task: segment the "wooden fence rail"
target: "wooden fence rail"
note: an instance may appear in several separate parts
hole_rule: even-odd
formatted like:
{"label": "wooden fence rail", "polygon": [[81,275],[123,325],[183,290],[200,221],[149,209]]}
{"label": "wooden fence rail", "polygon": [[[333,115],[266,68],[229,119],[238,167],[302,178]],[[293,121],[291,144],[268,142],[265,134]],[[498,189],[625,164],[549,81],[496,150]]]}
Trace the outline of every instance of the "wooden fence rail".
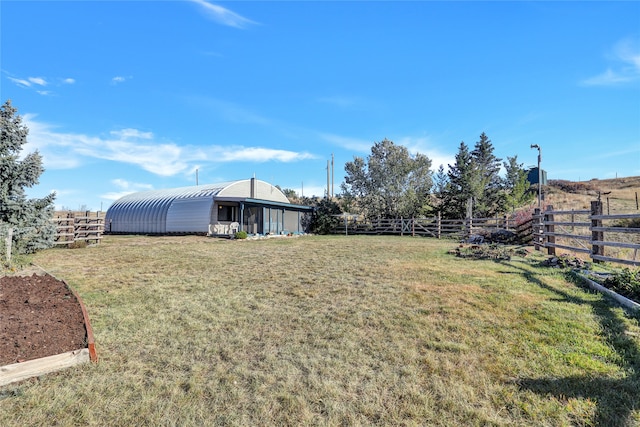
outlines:
{"label": "wooden fence rail", "polygon": [[515,220],[509,217],[487,218],[475,218],[471,220],[457,220],[443,219],[439,216],[422,218],[379,219],[375,221],[367,221],[349,220],[342,222],[331,231],[335,234],[344,234],[349,235],[362,234],[422,236],[440,238],[444,237],[465,238],[479,230],[498,229],[514,230],[516,226]]}
{"label": "wooden fence rail", "polygon": [[69,245],[75,242],[85,242],[89,244],[95,244],[99,243],[104,232],[104,219],[99,212],[92,213],[87,211],[83,213],[70,212],[52,219],[56,226],[55,245]]}
{"label": "wooden fence rail", "polygon": [[519,223],[510,217],[488,218],[475,218],[464,220],[447,220],[440,217],[419,218],[382,219],[375,221],[346,220],[332,231],[337,234],[392,234],[404,236],[416,236],[466,239],[478,231],[509,230],[515,233],[519,242],[523,244],[532,244],[538,251],[545,247],[550,255],[556,255],[556,248],[586,254],[596,262],[612,262],[636,266],[640,266],[638,254],[640,247],[640,228],[617,226],[616,221],[628,219],[640,219],[640,214],[626,214],[604,215],[601,201],[593,201],[590,210],[555,210],[550,206],[543,212],[536,209],[531,218]]}
{"label": "wooden fence rail", "polygon": [[544,212],[534,215],[534,234],[536,238],[536,249],[546,248],[549,255],[556,255],[556,249],[562,249],[580,253],[586,253],[596,262],[611,262],[636,266],[640,266],[638,255],[640,248],[640,228],[616,226],[614,222],[624,219],[640,219],[640,214],[629,214],[603,215],[603,207],[601,201],[592,201],[590,210],[575,210],[567,211],[555,210],[550,205]]}

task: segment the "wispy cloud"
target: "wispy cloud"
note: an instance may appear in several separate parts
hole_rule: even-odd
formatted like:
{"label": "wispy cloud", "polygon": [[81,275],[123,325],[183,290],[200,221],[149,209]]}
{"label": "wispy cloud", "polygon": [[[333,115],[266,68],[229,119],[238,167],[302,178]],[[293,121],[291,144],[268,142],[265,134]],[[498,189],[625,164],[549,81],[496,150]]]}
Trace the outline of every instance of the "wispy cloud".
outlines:
{"label": "wispy cloud", "polygon": [[320,138],[332,144],[346,149],[355,151],[360,153],[369,152],[371,147],[374,143],[372,141],[355,138],[347,137],[334,134],[326,133],[320,133]]}
{"label": "wispy cloud", "polygon": [[435,171],[440,165],[444,166],[446,171],[448,165],[455,163],[455,155],[450,153],[446,153],[437,148],[433,142],[428,137],[403,137],[396,141],[394,141],[396,144],[405,146],[412,153],[420,153],[426,155],[432,162],[431,169]]}
{"label": "wispy cloud", "polygon": [[8,80],[20,87],[35,90],[35,92],[41,95],[46,96],[55,94],[50,90],[44,90],[44,86],[60,86],[64,84],[74,84],[76,79],[68,78],[61,79],[57,78],[49,79],[42,77],[30,77],[22,78],[10,76],[7,76]]}
{"label": "wispy cloud", "polygon": [[245,147],[240,146],[236,147],[212,147],[211,152],[219,157],[219,161],[226,162],[240,161],[261,162],[275,161],[284,162],[291,162],[316,158],[316,156],[306,152],[297,152],[286,150],[282,150],[259,147]]}
{"label": "wispy cloud", "polygon": [[26,87],[33,87],[34,85],[41,86],[45,86],[49,83],[43,78],[39,77],[17,78],[12,77],[8,77],[9,81],[10,80],[19,86]]}
{"label": "wispy cloud", "polygon": [[622,40],[615,45],[612,50],[607,56],[612,64],[602,73],[593,77],[585,79],[581,83],[587,86],[607,86],[618,85],[634,81],[640,80],[640,40],[636,40],[629,38]]}
{"label": "wispy cloud", "polygon": [[111,83],[112,85],[116,85],[124,82],[131,79],[133,77],[131,76],[127,76],[129,77],[123,76],[116,76],[111,79]]}
{"label": "wispy cloud", "polygon": [[257,23],[234,12],[221,6],[210,3],[204,0],[190,0],[200,6],[207,17],[220,24],[236,28],[242,29]]}
{"label": "wispy cloud", "polygon": [[32,83],[36,85],[45,86],[48,84],[46,80],[44,78],[38,77],[29,77],[28,80]]}
{"label": "wispy cloud", "polygon": [[190,99],[209,111],[215,113],[226,120],[231,122],[247,124],[256,124],[265,126],[274,125],[272,120],[246,108],[236,104],[215,98],[208,98],[194,97]]}
{"label": "wispy cloud", "polygon": [[102,198],[108,200],[117,200],[126,195],[136,192],[141,191],[152,190],[153,186],[149,184],[131,182],[123,179],[114,179],[110,181],[112,185],[116,190],[105,193],[100,196]]}
{"label": "wispy cloud", "polygon": [[128,128],[124,129],[115,131],[111,131],[110,134],[118,138],[123,139],[137,138],[138,139],[153,139],[153,132],[145,132],[135,129]]}
{"label": "wispy cloud", "polygon": [[37,121],[33,115],[24,114],[25,125],[30,129],[26,152],[31,152],[37,149],[42,154],[45,167],[55,169],[67,169],[79,167],[91,159],[100,159],[133,165],[151,173],[161,176],[172,176],[182,173],[187,174],[200,164],[207,163],[250,162],[292,162],[315,158],[311,153],[259,147],[231,146],[213,146],[201,147],[189,145],[179,145],[173,142],[158,140],[152,133],[129,128],[110,132],[109,137],[93,136],[82,134],[58,132],[55,126]]}
{"label": "wispy cloud", "polygon": [[[439,149],[426,137],[403,137],[398,139],[391,138],[395,144],[404,146],[412,153],[420,153],[426,155],[432,162],[432,169],[437,170],[440,164],[446,166],[454,161],[455,155],[443,152]],[[360,154],[370,154],[372,147],[376,141],[372,141],[347,137],[326,133],[322,133],[319,137],[332,144],[353,151]]]}
{"label": "wispy cloud", "polygon": [[8,79],[17,85],[23,87],[31,87],[32,84],[31,83],[29,80],[25,79],[16,78],[12,77],[8,77]]}

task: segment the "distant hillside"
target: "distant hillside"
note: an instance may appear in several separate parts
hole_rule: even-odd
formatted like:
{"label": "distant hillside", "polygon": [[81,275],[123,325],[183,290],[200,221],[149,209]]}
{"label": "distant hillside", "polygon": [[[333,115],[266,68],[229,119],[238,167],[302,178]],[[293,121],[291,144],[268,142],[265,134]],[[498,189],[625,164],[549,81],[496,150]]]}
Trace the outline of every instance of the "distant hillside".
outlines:
{"label": "distant hillside", "polygon": [[610,214],[633,213],[640,213],[637,206],[638,197],[640,197],[640,176],[602,180],[596,179],[585,181],[549,180],[547,185],[542,188],[545,195],[544,205],[552,205],[556,209],[590,209],[590,201],[597,200],[599,193],[603,204],[605,214],[608,208]]}

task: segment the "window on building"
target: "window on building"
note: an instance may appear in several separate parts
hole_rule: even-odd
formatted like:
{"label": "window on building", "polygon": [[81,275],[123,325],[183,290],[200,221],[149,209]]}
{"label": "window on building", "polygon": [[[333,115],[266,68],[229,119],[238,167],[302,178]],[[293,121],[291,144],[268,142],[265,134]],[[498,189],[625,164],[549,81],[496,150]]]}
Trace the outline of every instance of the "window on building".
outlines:
{"label": "window on building", "polygon": [[219,205],[218,208],[218,221],[236,221],[236,208],[235,206],[223,205]]}

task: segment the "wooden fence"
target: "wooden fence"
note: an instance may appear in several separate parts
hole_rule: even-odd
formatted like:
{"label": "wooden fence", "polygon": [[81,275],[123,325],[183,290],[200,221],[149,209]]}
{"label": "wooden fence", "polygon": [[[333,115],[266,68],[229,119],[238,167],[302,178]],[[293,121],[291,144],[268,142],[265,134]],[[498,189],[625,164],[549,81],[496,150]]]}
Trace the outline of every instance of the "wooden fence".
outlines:
{"label": "wooden fence", "polygon": [[533,242],[536,249],[546,248],[549,255],[556,255],[556,249],[562,249],[578,253],[585,253],[596,262],[612,262],[636,266],[640,266],[638,251],[640,247],[640,228],[619,226],[620,220],[633,219],[640,219],[640,214],[626,214],[604,215],[602,201],[592,201],[590,210],[571,210],[567,211],[555,210],[550,206],[543,212],[537,211],[534,215],[532,223]]}
{"label": "wooden fence", "polygon": [[55,245],[69,245],[78,242],[85,242],[88,244],[95,244],[99,243],[104,232],[104,217],[101,216],[101,212],[92,213],[88,211],[83,213],[71,212],[60,214],[51,220],[56,224]]}
{"label": "wooden fence", "polygon": [[556,249],[562,249],[572,252],[586,254],[596,262],[612,262],[636,266],[640,266],[638,254],[640,247],[640,228],[618,226],[621,220],[640,219],[640,214],[626,214],[604,215],[602,201],[592,201],[590,210],[555,210],[550,206],[543,212],[537,210],[530,219],[517,224],[515,219],[506,216],[497,218],[473,218],[469,220],[447,220],[440,217],[420,218],[381,219],[376,221],[358,221],[354,216],[342,217],[341,223],[332,232],[336,234],[372,234],[467,239],[474,234],[492,232],[499,230],[508,230],[515,233],[519,242],[523,244],[532,244],[538,251],[545,247],[550,255],[556,255]]}
{"label": "wooden fence", "polygon": [[434,217],[421,218],[380,219],[373,221],[367,221],[343,218],[339,225],[333,229],[331,233],[348,235],[363,234],[415,236],[442,238],[446,237],[455,238],[465,238],[479,230],[496,230],[500,229],[515,230],[515,220],[506,216],[494,218],[474,218],[470,220],[456,220],[442,219],[439,215]]}

